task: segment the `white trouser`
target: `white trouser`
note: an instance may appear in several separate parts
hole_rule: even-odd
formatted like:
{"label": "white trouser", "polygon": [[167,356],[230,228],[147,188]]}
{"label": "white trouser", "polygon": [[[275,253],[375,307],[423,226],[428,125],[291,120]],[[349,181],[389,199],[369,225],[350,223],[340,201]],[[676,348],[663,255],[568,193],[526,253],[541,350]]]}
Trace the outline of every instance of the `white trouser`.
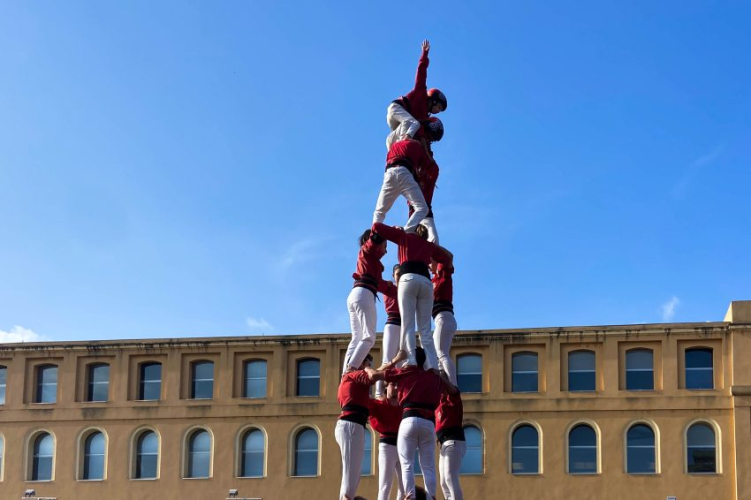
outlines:
{"label": "white trouser", "polygon": [[339,499],[343,500],[345,496],[352,500],[356,494],[360,479],[362,461],[364,454],[364,429],[362,425],[350,421],[338,420],[335,429],[335,437],[341,451],[342,463],[342,478]]}
{"label": "white trouser", "polygon": [[402,498],[404,495],[404,490],[398,453],[397,446],[384,443],[379,443],[379,487],[378,500],[389,500],[390,495],[394,478],[397,478],[398,493],[397,498]]}
{"label": "white trouser", "polygon": [[449,311],[442,311],[436,315],[434,320],[435,326],[433,337],[437,352],[439,366],[447,375],[453,384],[457,386],[457,377],[455,364],[450,356],[450,349],[453,337],[457,329],[457,323],[453,313]]}
{"label": "white trouser", "polygon": [[438,361],[431,331],[431,317],[433,302],[433,289],[431,281],[427,277],[414,273],[407,273],[400,277],[398,292],[398,301],[402,319],[401,338],[400,346],[408,354],[407,365],[416,365],[415,351],[416,347],[415,326],[416,321],[422,347],[425,351],[426,357],[425,369],[438,369]]}
{"label": "white trouser", "polygon": [[428,232],[428,241],[437,245],[439,245],[439,239],[435,222],[433,217],[427,217],[419,223],[425,226]]}
{"label": "white trouser", "polygon": [[[382,364],[384,364],[395,357],[399,349],[401,330],[401,325],[387,324],[384,327],[382,342]],[[376,397],[385,394],[384,382],[380,380],[376,384],[376,388],[375,393]]]}
{"label": "white trouser", "polygon": [[357,369],[362,363],[375,342],[376,334],[376,316],[375,295],[365,287],[354,287],[348,296],[347,303],[350,318],[352,337],[345,354],[343,372],[350,365]]}
{"label": "white trouser", "polygon": [[383,184],[378,198],[373,218],[373,222],[383,222],[388,212],[391,208],[399,195],[403,195],[412,205],[414,209],[413,213],[409,218],[403,229],[407,232],[413,232],[417,226],[428,214],[428,208],[423,195],[413,175],[406,167],[400,166],[394,166],[386,169],[384,176]]}
{"label": "white trouser", "polygon": [[459,477],[462,460],[466,452],[466,441],[448,440],[441,445],[439,461],[439,470],[441,486],[444,494],[445,500],[463,500],[463,494],[460,485]]}
{"label": "white trouser", "polygon": [[402,477],[406,495],[414,499],[415,491],[414,464],[415,450],[418,450],[420,464],[422,471],[428,498],[433,498],[436,494],[435,451],[436,434],[433,422],[419,417],[409,417],[402,420],[399,428],[397,444],[399,459],[401,463]]}

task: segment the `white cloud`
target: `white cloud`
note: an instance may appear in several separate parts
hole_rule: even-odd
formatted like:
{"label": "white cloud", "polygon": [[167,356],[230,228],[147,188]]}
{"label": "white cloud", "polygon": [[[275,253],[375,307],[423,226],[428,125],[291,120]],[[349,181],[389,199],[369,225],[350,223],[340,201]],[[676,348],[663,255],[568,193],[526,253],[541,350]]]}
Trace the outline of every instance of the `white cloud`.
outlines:
{"label": "white cloud", "polygon": [[36,342],[45,341],[44,337],[29,329],[16,325],[9,331],[0,330],[0,343]]}
{"label": "white cloud", "polygon": [[272,331],[274,328],[269,322],[262,318],[247,317],[246,322],[247,326],[252,330]]}
{"label": "white cloud", "polygon": [[674,318],[676,310],[680,302],[679,298],[673,295],[668,301],[661,305],[662,318],[663,322],[670,322]]}

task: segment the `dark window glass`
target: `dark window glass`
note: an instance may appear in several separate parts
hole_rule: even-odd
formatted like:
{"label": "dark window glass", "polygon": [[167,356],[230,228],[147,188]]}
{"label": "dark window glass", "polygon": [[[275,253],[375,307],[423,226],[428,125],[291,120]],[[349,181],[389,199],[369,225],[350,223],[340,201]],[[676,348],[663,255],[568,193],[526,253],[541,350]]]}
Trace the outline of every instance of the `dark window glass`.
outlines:
{"label": "dark window glass", "polygon": [[686,372],[685,376],[687,389],[714,389],[713,368],[713,353],[712,349],[700,348],[698,349],[689,349],[685,351],[685,358]]}
{"label": "dark window glass", "polygon": [[52,468],[54,456],[54,442],[52,436],[47,433],[42,433],[35,438],[33,448],[33,454],[32,475],[31,480],[36,481],[48,481],[52,479]]}
{"label": "dark window glass", "polygon": [[366,428],[364,431],[364,453],[363,460],[361,466],[361,475],[367,476],[372,474],[372,435],[369,429]]}
{"label": "dark window glass", "polygon": [[4,451],[4,440],[1,436],[0,439],[0,474],[1,474],[3,470],[2,465],[3,467]]}
{"label": "dark window glass", "polygon": [[317,476],[318,472],[318,435],[314,429],[305,429],[297,434],[295,441],[295,459],[293,476]]}
{"label": "dark window glass", "polygon": [[319,396],[320,378],[320,365],[319,360],[315,359],[298,360],[297,367],[297,385],[296,396]]}
{"label": "dark window glass", "polygon": [[88,375],[87,401],[94,402],[105,402],[108,400],[109,392],[109,364],[97,364],[89,366]]}
{"label": "dark window glass", "polygon": [[257,429],[252,429],[247,432],[243,438],[242,451],[242,477],[263,477],[264,469],[264,457],[265,449],[264,436],[262,431]]}
{"label": "dark window glass", "polygon": [[687,434],[687,469],[689,473],[716,473],[716,455],[715,434],[713,429],[708,424],[695,424],[690,427]]}
{"label": "dark window glass", "polygon": [[653,351],[648,349],[634,349],[626,352],[626,390],[654,390],[653,353]]}
{"label": "dark window glass", "polygon": [[464,393],[482,393],[482,359],[481,355],[471,354],[458,356],[457,361],[457,380],[459,389]]}
{"label": "dark window glass", "polygon": [[94,432],[87,437],[84,444],[84,455],[83,480],[102,480],[104,475],[105,455],[105,440],[104,435],[100,432]]}
{"label": "dark window glass", "polygon": [[192,368],[191,399],[213,399],[214,370],[214,363],[210,361],[193,362]]}
{"label": "dark window glass", "polygon": [[159,400],[161,396],[161,363],[144,363],[140,365],[139,400]]}
{"label": "dark window glass", "polygon": [[4,405],[6,397],[7,375],[7,367],[3,366],[0,366],[0,405]]}
{"label": "dark window glass", "polygon": [[593,351],[580,350],[568,353],[568,390],[572,392],[596,391],[596,379],[595,354]]}
{"label": "dark window glass", "polygon": [[596,435],[594,429],[586,425],[578,425],[569,432],[569,474],[592,474],[597,473],[597,448]]}
{"label": "dark window glass", "polygon": [[530,352],[513,353],[512,360],[512,392],[538,392],[538,354]]}
{"label": "dark window glass", "polygon": [[655,438],[653,430],[649,426],[642,424],[638,424],[631,427],[627,433],[627,472],[633,474],[653,474],[656,472],[655,449]]}
{"label": "dark window glass", "polygon": [[57,394],[58,370],[57,366],[53,365],[42,365],[37,368],[37,390],[35,402],[40,403],[55,403]]}
{"label": "dark window glass", "polygon": [[135,475],[136,479],[152,479],[157,477],[157,471],[159,455],[159,446],[158,439],[155,433],[150,430],[141,434],[138,438],[137,442],[136,465],[136,471]]}
{"label": "dark window glass", "polygon": [[188,477],[193,478],[208,478],[210,471],[211,447],[211,438],[208,432],[204,430],[193,432],[189,440],[188,473]]}
{"label": "dark window glass", "polygon": [[267,362],[264,360],[253,360],[245,363],[245,376],[244,397],[249,398],[265,398],[267,394]]}
{"label": "dark window glass", "polygon": [[462,461],[460,469],[460,474],[483,474],[483,443],[481,430],[474,426],[466,426],[464,429],[466,444],[466,452]]}
{"label": "dark window glass", "polygon": [[532,425],[523,425],[514,430],[512,437],[512,474],[535,474],[539,473],[539,438],[537,430]]}

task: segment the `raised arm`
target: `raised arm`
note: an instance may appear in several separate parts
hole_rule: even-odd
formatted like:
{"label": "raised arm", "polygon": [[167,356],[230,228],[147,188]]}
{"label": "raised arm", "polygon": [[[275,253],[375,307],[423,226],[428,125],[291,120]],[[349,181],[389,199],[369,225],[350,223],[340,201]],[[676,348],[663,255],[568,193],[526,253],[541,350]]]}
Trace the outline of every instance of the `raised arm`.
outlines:
{"label": "raised arm", "polygon": [[422,42],[422,53],[418,63],[418,65],[415,82],[415,90],[420,89],[427,90],[427,71],[429,64],[429,56],[430,45],[427,39]]}
{"label": "raised arm", "polygon": [[377,235],[386,239],[394,243],[399,244],[405,232],[401,229],[384,224],[379,222],[375,222],[372,227],[372,231]]}
{"label": "raised arm", "polygon": [[434,245],[432,259],[441,264],[448,266],[453,266],[453,254],[445,248],[438,245]]}

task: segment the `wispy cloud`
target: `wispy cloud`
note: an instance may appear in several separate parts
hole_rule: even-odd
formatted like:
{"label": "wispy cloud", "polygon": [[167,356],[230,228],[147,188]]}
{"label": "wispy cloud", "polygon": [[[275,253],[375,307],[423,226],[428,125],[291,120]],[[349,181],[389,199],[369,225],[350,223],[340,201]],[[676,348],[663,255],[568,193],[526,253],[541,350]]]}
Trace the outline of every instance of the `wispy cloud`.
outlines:
{"label": "wispy cloud", "polygon": [[265,332],[269,331],[273,331],[274,327],[266,320],[262,318],[246,317],[246,323],[249,328],[254,331],[261,331]]}
{"label": "wispy cloud", "polygon": [[12,327],[10,331],[0,330],[0,343],[36,342],[47,340],[42,336],[29,329],[17,325]]}
{"label": "wispy cloud", "polygon": [[683,198],[690,185],[700,170],[716,162],[721,157],[725,150],[725,144],[721,144],[708,153],[697,158],[688,165],[683,174],[678,180],[671,190],[672,197],[676,199]]}
{"label": "wispy cloud", "polygon": [[661,305],[661,309],[662,317],[663,322],[670,322],[674,318],[677,308],[680,304],[679,297],[673,296],[668,301]]}

